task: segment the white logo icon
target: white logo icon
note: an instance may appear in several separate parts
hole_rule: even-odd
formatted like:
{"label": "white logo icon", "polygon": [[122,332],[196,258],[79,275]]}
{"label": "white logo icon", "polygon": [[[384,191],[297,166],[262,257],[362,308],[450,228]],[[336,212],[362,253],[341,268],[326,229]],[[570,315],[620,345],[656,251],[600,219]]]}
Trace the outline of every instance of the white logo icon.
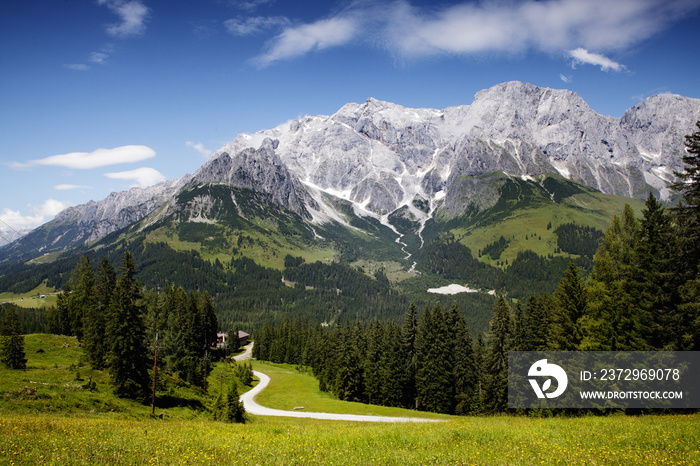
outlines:
{"label": "white logo icon", "polygon": [[548,378],[543,384],[541,389],[536,379],[528,379],[534,390],[538,398],[555,398],[561,395],[565,390],[568,384],[568,378],[564,370],[559,366],[555,364],[551,364],[547,363],[547,359],[543,359],[534,363],[529,369],[528,376],[542,376],[553,377],[557,382],[557,386],[556,390],[550,393],[545,392],[551,387],[552,378]]}

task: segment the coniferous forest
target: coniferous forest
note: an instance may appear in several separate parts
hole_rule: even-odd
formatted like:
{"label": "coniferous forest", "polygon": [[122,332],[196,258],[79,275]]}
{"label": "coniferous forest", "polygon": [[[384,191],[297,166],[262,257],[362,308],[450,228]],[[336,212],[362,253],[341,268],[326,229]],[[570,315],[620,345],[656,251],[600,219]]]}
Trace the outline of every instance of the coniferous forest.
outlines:
{"label": "coniferous forest", "polygon": [[[425,270],[447,279],[468,279],[478,287],[505,291],[496,298],[471,297],[463,307],[411,300],[391,283],[381,268],[370,277],[361,268],[342,263],[307,263],[299,257],[286,256],[283,271],[264,267],[245,257],[234,258],[227,264],[202,259],[197,252],[173,251],[168,245],[137,238],[124,245],[85,250],[85,254],[34,267],[18,266],[0,279],[15,281],[3,289],[31,290],[44,280],[61,289],[55,306],[44,312],[2,306],[2,363],[20,369],[25,362],[21,333],[40,330],[77,337],[92,368],[108,370],[117,395],[145,401],[150,384],[151,346],[162,348],[157,365],[191,385],[204,386],[210,359],[215,358],[216,332],[245,328],[253,332],[257,359],[308,366],[322,388],[340,399],[453,414],[492,413],[507,410],[507,351],[545,350],[700,351],[700,121],[698,131],[686,137],[685,170],[673,186],[680,200],[674,207],[663,206],[651,193],[640,213],[626,205],[603,234],[591,228],[566,223],[557,228],[558,248],[579,256],[575,261],[523,252],[503,270],[477,261],[470,250],[446,232],[422,249]],[[507,240],[503,238],[478,253],[496,258]]]}
{"label": "coniferous forest", "polygon": [[[700,351],[700,125],[699,131],[686,138],[687,155],[683,158],[688,167],[674,187],[683,199],[670,210],[664,207],[650,194],[639,218],[628,204],[612,222],[598,244],[588,281],[582,278],[579,267],[570,261],[554,293],[532,294],[523,302],[498,296],[488,332],[473,335],[458,308],[425,307],[419,314],[413,304],[409,307],[401,324],[391,321],[345,322],[331,328],[303,319],[290,320],[278,327],[266,326],[256,334],[255,356],[264,360],[309,366],[319,381],[320,388],[346,400],[454,414],[501,412],[507,409],[507,351],[577,350],[618,351]],[[577,236],[581,255],[586,255],[595,237],[594,231],[566,224],[561,248],[572,248]],[[446,249],[428,249],[434,267],[443,267],[445,272],[452,273]],[[462,267],[481,267],[477,262],[465,262]],[[459,248],[459,243],[451,242],[451,249]]]}

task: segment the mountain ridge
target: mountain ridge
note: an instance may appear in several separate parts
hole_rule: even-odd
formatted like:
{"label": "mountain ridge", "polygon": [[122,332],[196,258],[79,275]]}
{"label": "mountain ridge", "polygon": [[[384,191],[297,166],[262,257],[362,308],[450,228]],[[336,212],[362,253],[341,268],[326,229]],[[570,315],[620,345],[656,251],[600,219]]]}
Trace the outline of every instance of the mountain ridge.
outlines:
{"label": "mountain ridge", "polygon": [[[656,95],[627,110],[621,118],[599,115],[576,93],[512,81],[477,92],[473,104],[437,109],[413,109],[371,98],[361,104],[349,102],[332,115],[306,116],[254,134],[243,133],[221,148],[193,174],[143,189],[137,188],[67,209],[25,237],[33,244],[42,244],[41,253],[62,250],[92,241],[150,216],[166,214],[178,193],[202,183],[222,183],[266,193],[274,203],[317,225],[334,221],[349,226],[346,215],[337,210],[335,199],[347,200],[356,216],[374,218],[398,234],[393,221],[399,216],[417,225],[419,236],[427,221],[438,216],[449,218],[460,216],[470,209],[488,209],[498,201],[496,193],[504,181],[485,187],[479,177],[500,171],[509,176],[529,177],[553,173],[609,194],[641,198],[651,190],[663,199],[670,199],[669,182],[675,181],[674,171],[682,171],[683,135],[691,133],[695,121],[700,119],[700,100],[676,95]],[[0,250],[6,258],[21,250],[22,239]]]}

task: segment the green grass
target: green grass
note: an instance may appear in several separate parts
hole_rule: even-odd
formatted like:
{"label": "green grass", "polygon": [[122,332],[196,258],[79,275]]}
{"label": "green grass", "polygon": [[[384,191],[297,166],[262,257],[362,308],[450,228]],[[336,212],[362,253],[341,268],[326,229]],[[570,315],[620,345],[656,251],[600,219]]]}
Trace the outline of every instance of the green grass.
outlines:
{"label": "green grass", "polygon": [[[26,370],[10,370],[0,365],[0,413],[32,414],[39,413],[56,413],[76,415],[94,414],[130,418],[147,418],[151,412],[150,398],[147,405],[119,398],[113,394],[108,372],[94,370],[87,364],[77,338],[44,334],[25,335],[25,351],[28,362]],[[157,391],[156,409],[172,418],[196,418],[201,416],[210,417],[207,408],[212,398],[203,396],[202,391],[170,377],[165,376],[161,388]],[[90,380],[96,383],[96,390],[90,390],[85,387]]]}
{"label": "green grass", "polygon": [[[163,419],[151,418],[149,406],[115,398],[111,393],[105,373],[91,370],[81,364],[82,352],[74,338],[49,335],[27,335],[24,342],[29,362],[27,371],[0,370],[0,464],[85,464],[89,463],[150,464],[310,464],[331,465],[480,464],[484,465],[579,464],[615,465],[626,464],[700,464],[700,414],[632,417],[622,416],[568,418],[486,417],[450,417],[338,401],[318,391],[316,381],[310,375],[297,372],[293,366],[254,362],[254,367],[272,377],[270,385],[257,399],[263,405],[285,409],[303,405],[306,410],[395,416],[402,412],[446,419],[443,423],[416,423],[384,424],[250,416],[249,423],[236,425],[212,421],[208,410],[186,407],[209,402],[218,394],[219,383],[225,388],[231,373],[229,364],[217,363],[209,379],[209,395],[169,382],[170,389],[158,393],[162,402],[166,395],[183,403],[179,406],[157,408],[166,414]],[[90,375],[99,384],[96,392],[80,389],[84,381],[75,380],[78,370],[84,380]]]}
{"label": "green grass", "polygon": [[643,464],[691,465],[700,462],[700,419],[699,415],[549,419],[502,417],[467,418],[437,424],[380,424],[258,417],[243,426],[196,420],[171,421],[114,419],[97,416],[71,417],[45,415],[25,416],[0,414],[0,462],[7,464],[80,464],[95,463],[146,464],[260,464],[385,465],[432,464],[532,465],[583,464],[610,465]]}
{"label": "green grass", "polygon": [[[516,257],[518,252],[529,249],[542,256],[550,254],[569,257],[569,254],[554,254],[557,247],[557,237],[554,231],[559,225],[574,222],[580,225],[588,225],[604,231],[609,227],[613,215],[620,215],[625,203],[630,204],[639,217],[644,204],[642,200],[592,193],[579,193],[565,199],[560,203],[539,204],[534,208],[518,209],[494,223],[467,225],[450,230],[461,242],[472,250],[475,257],[479,250],[496,241],[502,236],[510,242],[499,260],[511,263]],[[496,261],[484,255],[480,260],[485,263],[496,266]],[[551,222],[552,228],[548,231],[547,224]]]}
{"label": "green grass", "polygon": [[328,393],[319,391],[318,380],[309,373],[300,372],[292,365],[253,361],[253,368],[268,375],[271,379],[267,388],[256,397],[256,402],[267,407],[285,410],[292,410],[296,407],[303,407],[306,412],[322,412],[344,414],[355,414],[400,417],[417,417],[447,419],[452,417],[438,414],[352,402],[340,401]]}
{"label": "green grass", "polygon": [[[34,308],[49,307],[56,304],[57,298],[55,294],[56,290],[46,285],[46,280],[32,290],[26,293],[18,294],[7,292],[0,293],[0,303],[11,303],[23,308]],[[43,294],[44,298],[40,298]]]}

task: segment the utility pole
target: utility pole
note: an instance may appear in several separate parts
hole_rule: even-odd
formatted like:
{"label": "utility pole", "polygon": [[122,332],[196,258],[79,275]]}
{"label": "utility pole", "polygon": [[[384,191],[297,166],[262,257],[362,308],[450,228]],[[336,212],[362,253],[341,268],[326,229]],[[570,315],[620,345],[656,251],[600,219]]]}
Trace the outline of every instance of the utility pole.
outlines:
{"label": "utility pole", "polygon": [[205,362],[204,383],[204,393],[206,396],[207,390],[207,385],[208,365],[210,359],[208,355],[208,350],[205,350],[205,354],[204,358],[203,358]]}
{"label": "utility pole", "polygon": [[158,347],[158,332],[156,332],[156,335],[154,347],[154,359],[153,380],[152,403],[152,415],[156,416],[155,415],[155,395],[156,391],[157,369],[157,350],[164,347]]}

